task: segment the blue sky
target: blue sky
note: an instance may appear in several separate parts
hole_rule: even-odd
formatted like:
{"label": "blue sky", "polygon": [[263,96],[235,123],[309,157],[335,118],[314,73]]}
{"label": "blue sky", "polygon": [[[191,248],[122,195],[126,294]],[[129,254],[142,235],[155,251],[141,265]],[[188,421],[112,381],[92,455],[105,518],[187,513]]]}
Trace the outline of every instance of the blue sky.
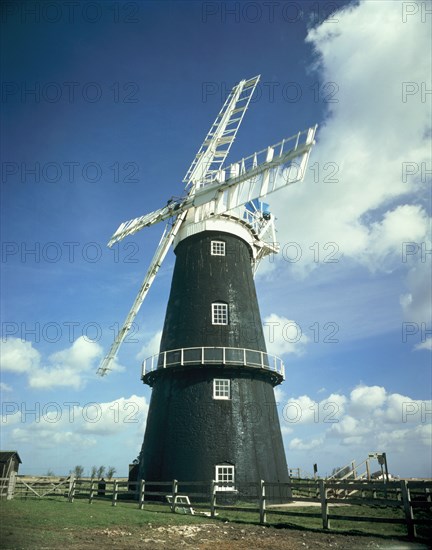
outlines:
{"label": "blue sky", "polygon": [[320,127],[305,180],[269,197],[282,250],[280,256],[263,261],[255,278],[269,351],[284,358],[287,380],[275,390],[289,466],[310,472],[315,461],[322,475],[355,459],[361,461],[372,451],[387,452],[390,470],[401,476],[431,476],[431,347],[430,136],[431,105],[428,3],[366,1],[321,3],[311,2],[275,2],[272,9],[263,2],[154,2],[82,3],[70,13],[63,3],[2,3],[2,220],[1,306],[2,328],[2,449],[18,449],[24,474],[66,473],[76,465],[114,465],[121,476],[140,451],[151,390],[140,382],[140,361],[157,351],[175,256],[170,252],[136,320],[136,329],[120,350],[117,369],[101,380],[94,372],[132,304],[164,227],[157,226],[143,230],[110,250],[105,245],[120,222],[156,209],[184,191],[181,181],[232,85],[261,73],[261,81],[229,156],[230,163],[317,123]]}

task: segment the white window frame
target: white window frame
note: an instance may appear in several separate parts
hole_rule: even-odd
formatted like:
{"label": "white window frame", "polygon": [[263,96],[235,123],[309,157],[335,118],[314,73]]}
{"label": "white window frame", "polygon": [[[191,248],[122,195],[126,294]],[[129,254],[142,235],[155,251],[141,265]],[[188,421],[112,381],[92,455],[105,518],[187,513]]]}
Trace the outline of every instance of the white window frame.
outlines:
{"label": "white window frame", "polygon": [[225,256],[226,254],[226,245],[225,241],[213,240],[211,242],[211,255],[214,256]]}
{"label": "white window frame", "polygon": [[[235,466],[228,464],[219,464],[215,466],[215,473],[216,491],[235,491]],[[220,483],[227,483],[227,485],[217,485]]]}
{"label": "white window frame", "polygon": [[226,400],[231,400],[231,379],[225,379],[215,378],[213,381],[213,399]]}
{"label": "white window frame", "polygon": [[212,325],[228,325],[228,304],[221,302],[212,302]]}

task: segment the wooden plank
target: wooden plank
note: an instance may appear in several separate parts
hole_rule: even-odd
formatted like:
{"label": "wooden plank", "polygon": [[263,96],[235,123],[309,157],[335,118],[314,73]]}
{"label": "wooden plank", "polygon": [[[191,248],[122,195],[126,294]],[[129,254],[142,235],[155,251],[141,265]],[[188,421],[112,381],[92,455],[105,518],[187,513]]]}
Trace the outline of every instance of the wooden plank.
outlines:
{"label": "wooden plank", "polygon": [[373,499],[349,497],[347,498],[337,498],[331,497],[327,499],[329,504],[337,504],[358,505],[360,506],[365,505],[376,506],[399,507],[399,509],[402,505],[401,501],[396,500],[384,499]]}
{"label": "wooden plank", "polygon": [[266,503],[265,482],[261,479],[260,486],[261,492],[259,504],[260,521],[261,525],[266,523]]}
{"label": "wooden plank", "polygon": [[331,513],[333,514],[329,514],[329,518],[334,520],[351,521],[355,521],[377,523],[388,523],[401,524],[405,524],[406,522],[404,518],[387,518],[373,517],[341,515]]}
{"label": "wooden plank", "polygon": [[281,510],[267,509],[266,512],[268,514],[279,515],[294,516],[305,517],[318,518],[322,519],[322,514],[321,512],[317,513],[312,513],[296,511],[288,510]]}
{"label": "wooden plank", "polygon": [[414,538],[416,535],[416,529],[413,521],[414,517],[413,515],[413,511],[410,500],[410,493],[407,482],[405,480],[401,480],[400,484],[402,499],[403,506],[407,528],[409,538]]}
{"label": "wooden plank", "polygon": [[411,492],[414,489],[423,489],[427,488],[431,489],[432,487],[432,481],[427,480],[423,481],[415,481],[407,480],[407,485]]}
{"label": "wooden plank", "polygon": [[[195,497],[206,498],[210,499],[210,493],[208,492],[204,493],[188,493],[188,496],[191,497]],[[179,492],[181,492],[180,489]]]}
{"label": "wooden plank", "polygon": [[216,488],[217,486],[214,480],[212,480],[211,485],[211,494],[210,513],[212,518],[214,518],[216,513]]}
{"label": "wooden plank", "polygon": [[186,510],[189,510],[190,515],[194,515],[194,509],[189,499],[189,495],[180,495],[178,494],[175,496],[175,500],[173,500],[172,495],[167,495],[166,498],[168,502],[174,510],[174,511],[179,510],[183,511],[182,513],[187,514]]}
{"label": "wooden plank", "polygon": [[145,497],[145,480],[141,479],[140,483],[139,496],[139,501],[138,506],[141,511],[144,507]]}
{"label": "wooden plank", "polygon": [[392,491],[396,492],[400,488],[399,484],[390,485],[391,481],[387,484],[379,482],[348,482],[346,481],[337,483],[335,482],[327,482],[326,480],[325,484],[328,489],[337,490],[350,490],[379,491],[383,492],[388,491]]}
{"label": "wooden plank", "polygon": [[431,521],[432,520],[423,518],[424,519],[414,519],[413,522],[414,525],[428,525],[430,528],[431,522]]}
{"label": "wooden plank", "polygon": [[171,512],[174,513],[175,513],[176,503],[176,499],[178,492],[178,481],[174,479],[172,482],[172,493]]}
{"label": "wooden plank", "polygon": [[41,495],[41,497],[42,497],[48,494],[54,490],[55,490],[66,483],[69,483],[69,478],[68,478],[56,485],[52,484],[55,486],[51,489],[50,489]]}
{"label": "wooden plank", "polygon": [[112,495],[112,506],[116,506],[117,502],[118,494],[118,486],[116,481],[114,481],[114,483]]}
{"label": "wooden plank", "polygon": [[431,502],[427,501],[412,501],[411,499],[411,507],[416,508],[431,508]]}
{"label": "wooden plank", "polygon": [[210,486],[210,484],[209,482],[199,481],[189,481],[191,482],[185,481],[179,481],[179,485],[196,486]]}
{"label": "wooden plank", "polygon": [[329,529],[330,527],[329,516],[329,512],[327,498],[327,491],[324,480],[319,480],[319,489],[320,493],[321,507],[322,519],[323,529]]}
{"label": "wooden plank", "polygon": [[29,489],[39,498],[40,498],[40,494],[36,492],[33,488],[22,480],[19,480],[19,482],[23,484],[23,485]]}
{"label": "wooden plank", "polygon": [[319,503],[320,501],[319,497],[314,497],[316,496],[310,497],[297,497],[295,496],[291,499],[286,499],[286,503],[305,502],[315,503]]}
{"label": "wooden plank", "polygon": [[146,479],[146,485],[153,486],[172,486],[172,481],[158,482],[160,481],[147,481]]}
{"label": "wooden plank", "polygon": [[91,504],[94,497],[94,482],[92,481],[91,483],[89,495],[89,504]]}

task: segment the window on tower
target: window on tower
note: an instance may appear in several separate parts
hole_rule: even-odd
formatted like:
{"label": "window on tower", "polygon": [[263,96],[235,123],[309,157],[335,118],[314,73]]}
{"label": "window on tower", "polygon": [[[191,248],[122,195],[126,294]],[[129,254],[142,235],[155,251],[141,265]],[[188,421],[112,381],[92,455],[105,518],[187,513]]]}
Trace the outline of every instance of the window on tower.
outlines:
{"label": "window on tower", "polygon": [[226,464],[220,464],[215,466],[215,480],[217,484],[219,484],[216,490],[219,491],[231,491],[235,490],[235,469],[234,465]]}
{"label": "window on tower", "polygon": [[231,398],[230,385],[230,379],[213,379],[213,399],[219,399],[228,400]]}
{"label": "window on tower", "polygon": [[212,305],[212,325],[228,325],[228,304],[221,302],[213,302]]}
{"label": "window on tower", "polygon": [[211,243],[211,255],[218,256],[225,256],[225,248],[226,243],[223,241],[212,240]]}

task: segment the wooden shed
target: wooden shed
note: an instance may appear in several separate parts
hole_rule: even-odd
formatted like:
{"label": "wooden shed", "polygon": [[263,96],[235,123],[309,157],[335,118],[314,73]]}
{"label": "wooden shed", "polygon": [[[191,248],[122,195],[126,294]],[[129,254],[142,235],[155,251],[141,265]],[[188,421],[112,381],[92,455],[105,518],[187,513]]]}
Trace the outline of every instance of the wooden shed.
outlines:
{"label": "wooden shed", "polygon": [[22,462],[19,455],[17,451],[0,451],[0,498],[10,498],[10,481],[12,476],[16,476],[18,472],[19,466]]}

